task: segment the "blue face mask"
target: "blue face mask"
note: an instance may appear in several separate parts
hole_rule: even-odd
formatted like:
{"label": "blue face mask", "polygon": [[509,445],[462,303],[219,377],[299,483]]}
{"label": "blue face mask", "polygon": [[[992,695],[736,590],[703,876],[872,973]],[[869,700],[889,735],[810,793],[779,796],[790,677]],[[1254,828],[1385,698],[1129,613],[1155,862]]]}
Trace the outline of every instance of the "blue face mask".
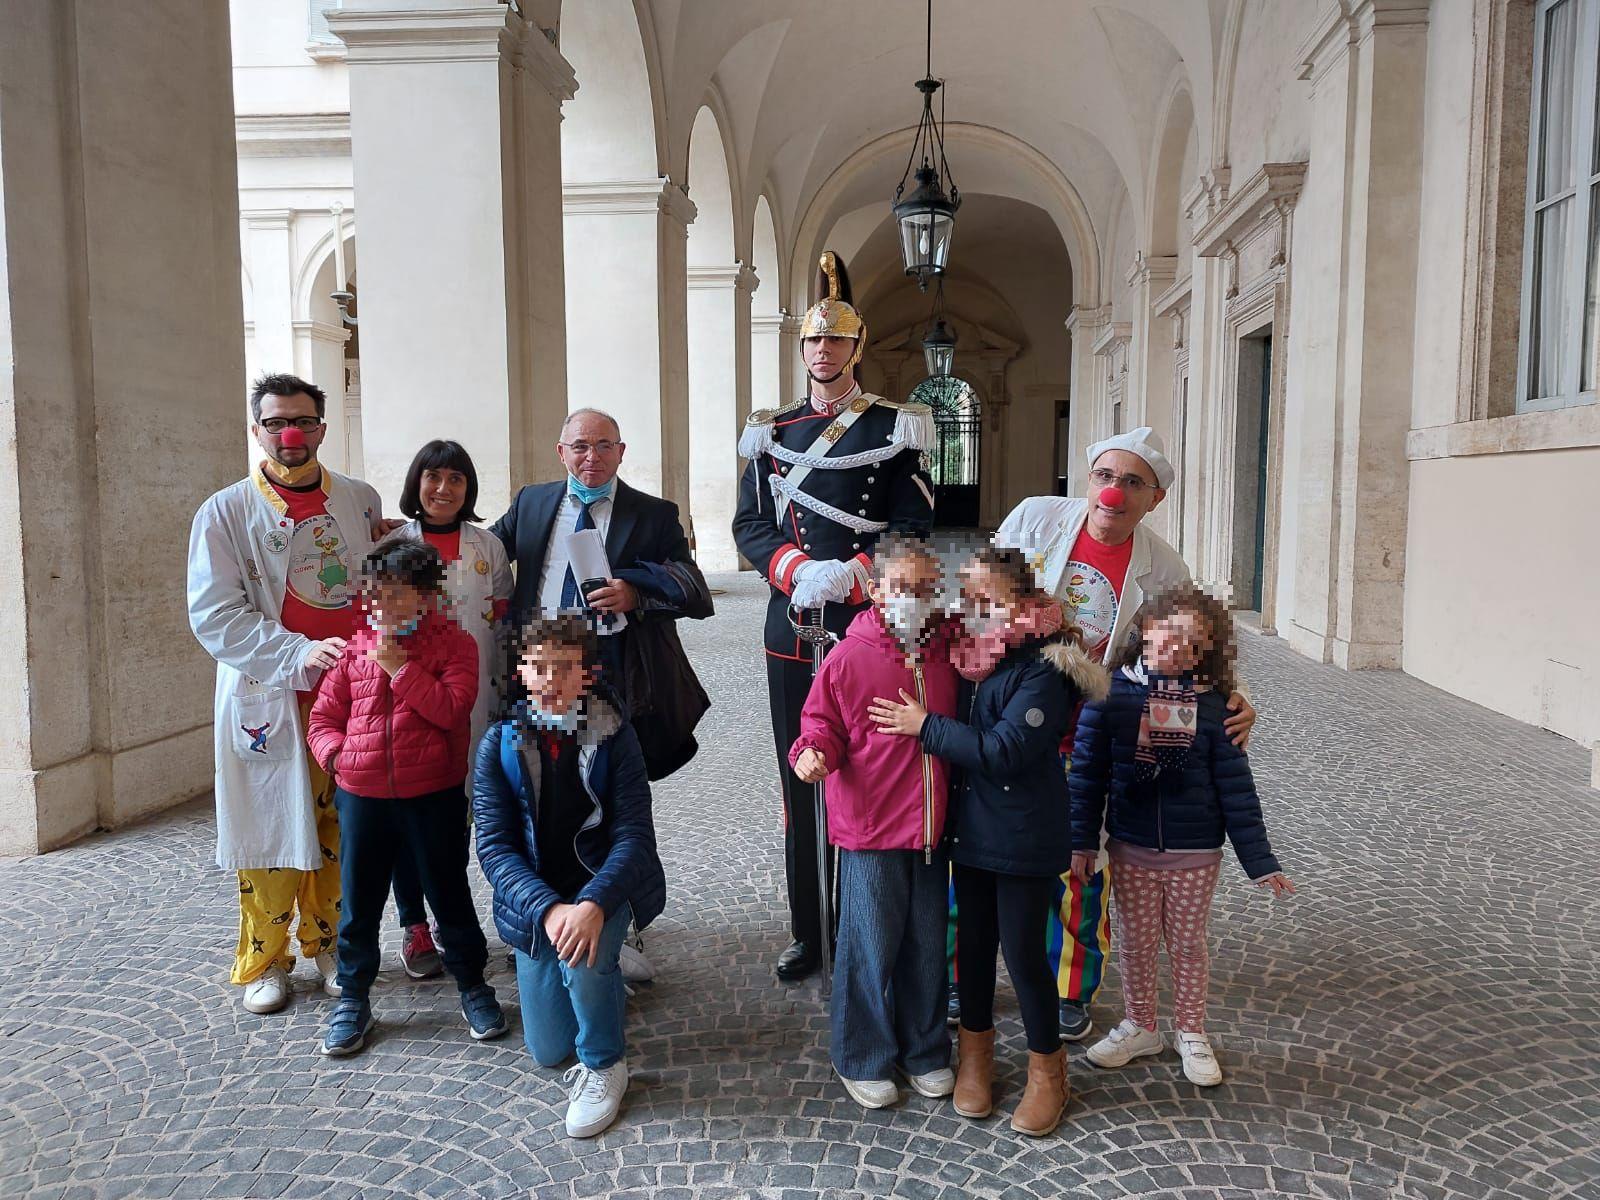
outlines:
{"label": "blue face mask", "polygon": [[[405,637],[415,632],[422,622],[423,617],[419,616],[395,626],[393,630],[394,636]],[[377,628],[377,622],[369,618],[369,622]]]}
{"label": "blue face mask", "polygon": [[611,482],[607,483],[598,487],[590,487],[585,485],[574,476],[569,473],[568,482],[568,491],[579,499],[581,503],[587,505],[608,497],[611,489]]}

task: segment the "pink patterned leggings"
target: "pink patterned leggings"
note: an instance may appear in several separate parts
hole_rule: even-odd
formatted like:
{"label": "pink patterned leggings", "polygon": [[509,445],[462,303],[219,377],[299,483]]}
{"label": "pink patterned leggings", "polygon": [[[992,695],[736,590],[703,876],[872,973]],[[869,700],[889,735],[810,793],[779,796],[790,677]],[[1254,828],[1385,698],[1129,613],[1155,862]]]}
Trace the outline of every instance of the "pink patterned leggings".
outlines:
{"label": "pink patterned leggings", "polygon": [[1156,1029],[1158,981],[1157,964],[1159,947],[1165,941],[1173,972],[1176,1028],[1188,1032],[1204,1032],[1209,971],[1208,926],[1211,903],[1221,863],[1186,869],[1152,869],[1111,861],[1110,866],[1116,938],[1126,1017],[1147,1029]]}

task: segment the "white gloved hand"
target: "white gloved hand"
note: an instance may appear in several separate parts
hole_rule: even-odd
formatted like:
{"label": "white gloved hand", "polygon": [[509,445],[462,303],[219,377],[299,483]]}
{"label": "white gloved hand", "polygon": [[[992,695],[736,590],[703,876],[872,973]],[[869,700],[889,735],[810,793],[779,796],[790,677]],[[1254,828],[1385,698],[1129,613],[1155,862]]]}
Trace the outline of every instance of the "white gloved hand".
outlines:
{"label": "white gloved hand", "polygon": [[835,560],[812,560],[802,564],[795,570],[790,602],[795,608],[804,609],[818,608],[829,602],[837,603],[847,601],[856,581],[860,564]]}

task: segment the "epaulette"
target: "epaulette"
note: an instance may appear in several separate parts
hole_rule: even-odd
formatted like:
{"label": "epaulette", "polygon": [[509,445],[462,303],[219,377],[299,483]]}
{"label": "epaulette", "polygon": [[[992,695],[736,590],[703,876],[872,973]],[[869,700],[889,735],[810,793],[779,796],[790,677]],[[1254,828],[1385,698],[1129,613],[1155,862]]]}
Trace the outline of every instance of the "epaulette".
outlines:
{"label": "epaulette", "polygon": [[870,395],[872,402],[896,411],[896,420],[893,435],[894,440],[916,450],[924,451],[933,449],[937,443],[937,432],[932,407],[924,403],[913,401],[893,401],[877,395]]}
{"label": "epaulette", "polygon": [[767,451],[773,444],[773,426],[777,420],[806,406],[809,402],[809,397],[804,397],[788,405],[777,409],[760,409],[752,411],[747,419],[739,440],[738,451],[742,458],[751,459]]}

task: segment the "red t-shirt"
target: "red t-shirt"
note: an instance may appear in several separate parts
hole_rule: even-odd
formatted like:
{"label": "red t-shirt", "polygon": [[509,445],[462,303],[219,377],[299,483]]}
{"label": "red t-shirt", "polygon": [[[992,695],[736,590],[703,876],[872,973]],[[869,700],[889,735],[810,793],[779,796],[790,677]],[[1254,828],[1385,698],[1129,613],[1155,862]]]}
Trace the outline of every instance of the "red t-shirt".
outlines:
{"label": "red t-shirt", "polygon": [[282,603],[281,621],[286,628],[315,640],[352,637],[360,622],[354,601],[356,564],[348,542],[334,517],[326,511],[326,496],[319,483],[308,489],[290,488],[268,478],[269,483],[287,506],[286,525],[290,540],[284,551],[288,559],[287,583]]}
{"label": "red t-shirt", "polygon": [[436,549],[446,564],[456,561],[460,558],[460,528],[458,527],[448,532],[435,532],[425,529],[421,531],[425,541]]}
{"label": "red t-shirt", "polygon": [[1135,540],[1131,537],[1119,546],[1107,546],[1095,540],[1086,527],[1079,534],[1074,544],[1063,579],[1064,591],[1062,598],[1067,617],[1075,622],[1084,633],[1087,648],[1095,659],[1103,656],[1114,625]]}

